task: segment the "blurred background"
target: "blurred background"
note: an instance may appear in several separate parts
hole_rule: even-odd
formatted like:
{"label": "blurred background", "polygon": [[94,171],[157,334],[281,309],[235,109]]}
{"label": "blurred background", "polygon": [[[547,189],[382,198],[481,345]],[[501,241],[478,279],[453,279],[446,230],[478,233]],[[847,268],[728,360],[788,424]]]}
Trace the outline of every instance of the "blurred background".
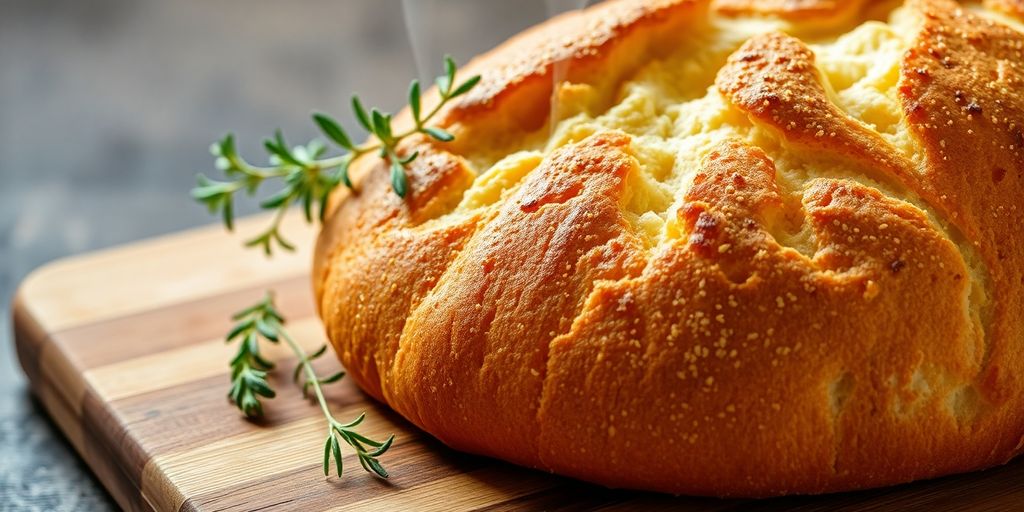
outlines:
{"label": "blurred background", "polygon": [[368,103],[393,111],[403,105],[410,78],[433,79],[446,52],[461,63],[553,13],[579,7],[585,0],[177,0],[0,0],[0,303],[0,437],[0,508],[16,510],[104,510],[116,507],[30,395],[13,352],[8,310],[17,283],[34,268],[53,259],[217,221],[188,198],[197,172],[215,173],[207,147],[229,130],[237,133],[242,154],[254,162],[262,159],[261,139],[280,127],[293,143],[317,135],[309,115],[314,109],[332,113],[354,133],[358,133],[347,106],[354,91]]}

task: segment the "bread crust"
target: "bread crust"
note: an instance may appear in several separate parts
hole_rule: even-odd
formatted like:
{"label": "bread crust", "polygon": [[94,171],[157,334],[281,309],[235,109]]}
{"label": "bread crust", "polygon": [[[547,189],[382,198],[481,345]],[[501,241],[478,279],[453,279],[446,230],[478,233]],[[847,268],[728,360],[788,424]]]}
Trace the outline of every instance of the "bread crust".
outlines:
{"label": "bread crust", "polygon": [[771,15],[793,20],[833,20],[846,19],[858,11],[871,0],[714,0],[714,7],[717,12],[729,16]]}
{"label": "bread crust", "polygon": [[[702,29],[711,15],[705,2],[623,0],[562,16],[526,32],[467,66],[484,78],[472,95],[443,113],[443,124],[457,134],[453,144],[411,139],[401,151],[421,151],[410,172],[411,193],[403,201],[391,193],[383,163],[364,158],[352,171],[359,193],[337,190],[317,244],[313,281],[327,333],[346,369],[363,389],[451,447],[611,486],[717,496],[758,496],[827,492],[887,485],[1003,464],[1024,450],[1024,236],[1018,227],[1024,223],[1024,97],[1006,93],[1021,87],[1024,35],[945,0],[908,0],[906,7],[915,31],[901,60],[898,93],[913,151],[899,148],[833,103],[810,46],[779,32],[751,37],[718,71],[714,89],[752,125],[772,134],[784,150],[842,163],[867,180],[820,175],[795,188],[781,181],[776,162],[751,140],[722,139],[704,155],[666,224],[666,235],[653,245],[625,209],[639,164],[630,134],[607,130],[555,150],[491,205],[469,209],[456,208],[477,177],[466,155],[474,141],[537,129],[546,119],[552,74],[611,89],[687,31]],[[805,233],[811,248],[786,245],[796,230]],[[807,16],[847,16],[825,9]]]}
{"label": "bread crust", "polygon": [[983,0],[983,3],[986,7],[995,11],[1019,17],[1024,17],[1024,0]]}

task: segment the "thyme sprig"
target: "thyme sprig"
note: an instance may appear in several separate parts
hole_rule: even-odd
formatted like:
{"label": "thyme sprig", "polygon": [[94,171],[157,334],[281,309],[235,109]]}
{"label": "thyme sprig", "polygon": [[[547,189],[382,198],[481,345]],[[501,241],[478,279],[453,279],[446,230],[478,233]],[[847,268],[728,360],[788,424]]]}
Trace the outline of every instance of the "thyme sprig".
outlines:
{"label": "thyme sprig", "polygon": [[[436,79],[439,100],[429,112],[424,112],[420,83],[413,79],[407,96],[414,126],[396,134],[392,125],[392,115],[375,108],[368,111],[357,96],[352,97],[352,109],[358,124],[373,136],[369,142],[357,146],[338,122],[327,114],[315,113],[312,118],[323,134],[341,150],[340,155],[326,156],[327,146],[316,139],[303,146],[289,147],[280,130],[264,142],[269,166],[253,166],[238,154],[234,135],[230,133],[210,147],[217,168],[222,170],[228,181],[216,181],[200,174],[191,193],[193,198],[221,216],[226,229],[233,230],[235,195],[240,191],[252,197],[266,182],[280,180],[283,187],[259,203],[262,209],[276,211],[270,226],[244,244],[260,247],[270,256],[275,245],[290,252],[295,247],[282,236],[280,229],[283,217],[292,205],[301,204],[307,222],[314,222],[313,209],[323,221],[328,195],[340,184],[353,188],[348,169],[354,161],[366,155],[375,153],[389,164],[391,185],[397,195],[404,198],[408,192],[407,168],[418,156],[418,152],[400,155],[399,143],[412,134],[424,134],[443,143],[453,140],[454,136],[442,128],[428,124],[449,101],[470,91],[481,79],[476,75],[456,85],[456,64],[446,55],[444,74]],[[339,478],[343,470],[341,444],[345,443],[354,450],[363,469],[385,479],[390,476],[377,459],[393,445],[394,435],[381,442],[360,434],[355,428],[365,419],[365,412],[346,424],[334,418],[323,395],[322,386],[343,379],[344,371],[320,378],[311,363],[326,353],[326,345],[311,354],[298,345],[284,327],[285,320],[274,305],[272,293],[262,300],[232,316],[236,323],[226,337],[227,342],[238,341],[238,351],[230,363],[232,384],[228,396],[248,418],[263,415],[262,398],[273,398],[275,394],[266,377],[275,364],[260,355],[260,342],[285,343],[299,359],[292,378],[301,387],[304,396],[314,395],[327,421],[323,466],[325,475],[330,475],[330,461],[334,459]]]}
{"label": "thyme sprig", "polygon": [[392,446],[395,437],[392,433],[385,441],[372,440],[354,430],[365,418],[364,412],[354,420],[344,424],[334,417],[323,394],[322,386],[336,382],[344,377],[346,373],[340,371],[326,377],[319,377],[311,363],[326,353],[326,344],[310,355],[295,341],[284,327],[285,320],[275,307],[272,293],[268,293],[261,301],[235,314],[232,318],[237,322],[226,338],[228,342],[239,340],[238,354],[231,361],[232,386],[228,396],[247,417],[260,417],[263,413],[260,397],[273,398],[275,393],[266,379],[267,372],[275,366],[261,356],[259,350],[259,340],[275,343],[284,342],[299,359],[293,374],[293,380],[302,386],[303,395],[308,397],[311,390],[327,421],[327,438],[325,442],[323,466],[325,475],[330,475],[330,462],[333,457],[338,476],[342,476],[343,468],[341,446],[342,441],[354,450],[363,469],[382,478],[388,478],[389,474],[377,459]]}
{"label": "thyme sprig", "polygon": [[454,136],[442,128],[428,124],[448,102],[469,92],[480,80],[480,75],[474,76],[456,85],[456,64],[447,55],[444,60],[444,74],[435,79],[440,99],[432,109],[423,113],[420,82],[412,80],[407,98],[414,123],[410,129],[395,133],[392,124],[392,115],[375,108],[367,110],[358,96],[353,96],[351,104],[357,123],[375,138],[358,146],[337,121],[327,114],[314,113],[312,118],[326,138],[340,149],[342,154],[326,157],[327,148],[323,142],[314,140],[303,146],[289,147],[280,130],[264,142],[270,166],[253,166],[238,154],[234,135],[230,133],[209,148],[215,157],[215,166],[224,173],[228,181],[217,181],[200,174],[191,197],[210,208],[211,213],[220,213],[227,230],[233,229],[235,195],[240,191],[252,197],[268,181],[282,180],[283,187],[259,203],[260,208],[277,212],[268,228],[245,242],[246,246],[261,248],[270,256],[275,245],[291,252],[295,247],[281,235],[280,227],[287,208],[300,203],[307,221],[312,223],[314,209],[318,210],[318,218],[322,220],[330,192],[340,184],[353,188],[348,169],[354,161],[366,155],[375,154],[389,163],[392,190],[401,198],[408,194],[407,168],[418,156],[418,152],[402,155],[398,149],[399,143],[408,136],[420,133],[442,142],[452,141]]}
{"label": "thyme sprig", "polygon": [[232,384],[228,396],[247,417],[258,417],[263,415],[262,404],[259,397],[273,398],[276,394],[270,386],[266,379],[268,371],[274,368],[274,364],[260,356],[260,336],[271,342],[278,343],[277,331],[271,326],[283,324],[284,320],[272,305],[268,295],[267,299],[235,314],[232,318],[237,322],[225,338],[228,343],[238,339],[238,351],[230,363]]}

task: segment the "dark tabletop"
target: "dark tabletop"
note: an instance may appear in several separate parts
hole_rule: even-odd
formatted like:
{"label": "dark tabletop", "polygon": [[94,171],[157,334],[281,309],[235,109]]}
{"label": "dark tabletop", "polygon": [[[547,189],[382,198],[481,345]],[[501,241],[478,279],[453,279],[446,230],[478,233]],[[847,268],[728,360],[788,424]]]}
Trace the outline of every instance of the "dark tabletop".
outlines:
{"label": "dark tabletop", "polygon": [[[411,77],[433,78],[445,52],[462,62],[548,15],[544,0],[318,0],[0,0],[0,303],[6,312],[18,282],[33,268],[53,259],[212,222],[187,196],[196,172],[213,172],[207,147],[228,129],[238,133],[241,150],[253,160],[261,157],[260,140],[278,126],[296,142],[316,135],[308,114],[315,109],[336,113],[355,132],[347,106],[350,94],[357,91],[367,103],[395,110],[402,102]],[[0,315],[0,505],[0,509],[55,511],[104,510],[116,507],[29,393],[12,348],[9,314]],[[556,11],[578,4],[580,0],[547,0]],[[411,45],[404,18],[414,22]]]}

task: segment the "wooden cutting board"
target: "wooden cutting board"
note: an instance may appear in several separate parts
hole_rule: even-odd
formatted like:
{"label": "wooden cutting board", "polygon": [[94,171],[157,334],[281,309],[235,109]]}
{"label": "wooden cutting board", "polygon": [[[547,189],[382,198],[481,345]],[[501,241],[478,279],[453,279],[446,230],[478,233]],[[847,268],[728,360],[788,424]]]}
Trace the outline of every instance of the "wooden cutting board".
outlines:
{"label": "wooden cutting board", "polygon": [[[283,362],[273,377],[279,396],[265,405],[265,421],[247,422],[227,401],[228,361],[234,349],[223,342],[231,313],[257,300],[272,288],[295,336],[309,349],[326,342],[313,308],[308,272],[314,231],[293,215],[285,230],[302,250],[270,259],[240,246],[240,238],[264,225],[266,217],[251,218],[238,226],[242,235],[229,236],[219,227],[206,228],[51,263],[26,278],[13,305],[16,350],[33,389],[66,436],[122,507],[131,510],[611,510],[728,510],[749,508],[798,510],[897,509],[954,510],[1024,510],[1024,459],[983,472],[877,490],[818,497],[797,497],[752,501],[679,497],[611,490],[450,450],[365,395],[347,380],[327,387],[328,397],[339,420],[367,411],[366,432],[376,439],[395,432],[397,445],[381,459],[394,476],[385,482],[364,473],[351,453],[344,458],[347,471],[342,479],[323,477],[321,465],[325,425],[317,406],[304,400],[287,376],[293,364],[284,350],[270,353]],[[323,372],[339,368],[332,357],[319,360]]]}

